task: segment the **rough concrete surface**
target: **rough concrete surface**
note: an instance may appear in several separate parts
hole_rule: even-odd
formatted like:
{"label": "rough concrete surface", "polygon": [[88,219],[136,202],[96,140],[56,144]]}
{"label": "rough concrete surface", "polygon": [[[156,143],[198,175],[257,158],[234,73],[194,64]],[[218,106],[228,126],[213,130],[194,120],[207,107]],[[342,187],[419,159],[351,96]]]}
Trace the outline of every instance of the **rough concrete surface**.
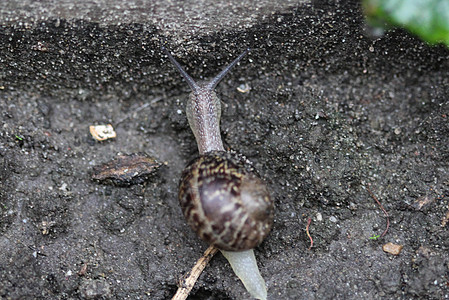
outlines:
{"label": "rough concrete surface", "polygon": [[[230,1],[226,2],[190,1],[5,1],[0,9],[0,299],[168,299],[176,292],[178,282],[207,247],[186,225],[177,202],[178,177],[186,163],[198,153],[183,110],[189,88],[159,48],[164,44],[195,79],[210,78],[246,48],[251,47],[252,51],[216,89],[223,103],[222,134],[226,148],[237,150],[249,158],[267,183],[277,206],[272,234],[255,250],[271,299],[449,299],[449,95],[449,50],[441,46],[429,46],[402,30],[393,30],[375,38],[365,26],[358,2],[335,1],[293,2]],[[146,182],[128,186],[103,185],[91,179],[94,166],[116,159],[118,152],[127,154],[142,152],[165,164]],[[190,299],[251,299],[223,257],[217,254],[194,287]],[[118,135],[115,139],[97,143],[89,134],[89,125],[112,123]],[[399,256],[384,252],[381,247],[388,242],[404,246]],[[377,198],[389,215],[390,226],[385,236],[374,239],[386,229],[387,219],[373,197]],[[305,229],[309,218],[312,249]]]}

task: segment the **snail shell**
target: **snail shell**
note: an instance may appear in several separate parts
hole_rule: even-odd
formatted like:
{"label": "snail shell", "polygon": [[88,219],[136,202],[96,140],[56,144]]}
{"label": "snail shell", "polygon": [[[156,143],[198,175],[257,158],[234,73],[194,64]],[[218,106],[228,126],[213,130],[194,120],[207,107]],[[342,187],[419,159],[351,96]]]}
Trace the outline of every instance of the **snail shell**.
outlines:
{"label": "snail shell", "polygon": [[221,151],[212,151],[204,154],[190,162],[183,172],[181,177],[179,193],[179,199],[182,210],[187,222],[200,238],[222,250],[233,251],[241,251],[251,249],[260,244],[270,231],[273,223],[274,211],[274,206],[265,184],[259,178],[249,162],[241,156],[234,153]]}

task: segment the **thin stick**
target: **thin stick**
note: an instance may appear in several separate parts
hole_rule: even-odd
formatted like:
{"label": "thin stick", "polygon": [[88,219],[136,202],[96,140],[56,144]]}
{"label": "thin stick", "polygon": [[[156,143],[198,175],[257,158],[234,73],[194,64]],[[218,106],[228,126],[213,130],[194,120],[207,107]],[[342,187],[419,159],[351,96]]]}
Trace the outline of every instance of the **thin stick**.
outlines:
{"label": "thin stick", "polygon": [[213,246],[209,246],[206,250],[201,258],[197,261],[195,265],[191,270],[188,276],[183,280],[178,289],[172,300],[185,300],[188,296],[198,278],[213,256],[217,253],[218,249]]}
{"label": "thin stick", "polygon": [[310,251],[313,245],[313,240],[309,232],[309,227],[311,223],[312,219],[310,218],[309,218],[307,223],[306,230],[307,236],[309,237],[310,241],[310,245],[309,249]]}
{"label": "thin stick", "polygon": [[385,214],[387,221],[386,229],[384,231],[381,235],[380,237],[384,237],[387,232],[389,228],[390,224],[389,216],[387,212],[382,205],[375,195],[372,192],[369,187],[370,186],[366,186],[367,190],[371,196],[377,203],[380,207],[384,214]]}

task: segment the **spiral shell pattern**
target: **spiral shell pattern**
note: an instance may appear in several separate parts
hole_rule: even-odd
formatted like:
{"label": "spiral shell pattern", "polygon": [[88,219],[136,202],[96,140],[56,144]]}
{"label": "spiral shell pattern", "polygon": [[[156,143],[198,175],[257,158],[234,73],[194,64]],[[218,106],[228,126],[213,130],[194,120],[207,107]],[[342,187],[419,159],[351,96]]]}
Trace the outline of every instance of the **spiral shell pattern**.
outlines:
{"label": "spiral shell pattern", "polygon": [[270,231],[273,223],[274,207],[266,186],[256,174],[250,163],[242,157],[233,153],[221,151],[211,151],[191,161],[183,172],[181,178],[179,192],[179,200],[184,215],[188,223],[200,238],[222,250],[233,251],[241,251],[251,249],[260,244]]}

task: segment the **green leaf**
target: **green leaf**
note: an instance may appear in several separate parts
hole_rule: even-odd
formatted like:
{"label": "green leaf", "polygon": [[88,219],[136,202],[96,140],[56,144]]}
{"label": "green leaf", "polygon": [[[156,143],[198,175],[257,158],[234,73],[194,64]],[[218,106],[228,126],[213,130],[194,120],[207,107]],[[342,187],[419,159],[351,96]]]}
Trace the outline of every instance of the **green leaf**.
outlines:
{"label": "green leaf", "polygon": [[372,26],[376,27],[387,28],[391,26],[395,26],[402,27],[417,35],[429,43],[445,43],[449,48],[449,0],[363,0],[363,8],[368,21]]}

